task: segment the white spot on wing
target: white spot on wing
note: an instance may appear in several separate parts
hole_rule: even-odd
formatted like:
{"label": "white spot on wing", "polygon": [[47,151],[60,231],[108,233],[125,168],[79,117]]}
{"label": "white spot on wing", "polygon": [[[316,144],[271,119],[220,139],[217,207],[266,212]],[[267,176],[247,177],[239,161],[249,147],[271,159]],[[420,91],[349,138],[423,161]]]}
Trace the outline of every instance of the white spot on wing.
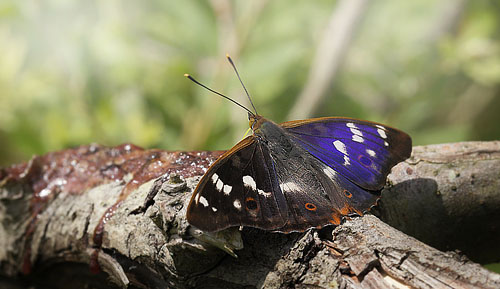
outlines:
{"label": "white spot on wing", "polygon": [[292,192],[293,191],[299,191],[300,189],[295,183],[291,182],[287,182],[279,185],[282,191]]}
{"label": "white spot on wing", "polygon": [[344,155],[344,166],[350,165],[350,158],[348,156]]}
{"label": "white spot on wing", "polygon": [[217,212],[217,208],[213,207],[211,207],[211,208],[213,212]]}
{"label": "white spot on wing", "polygon": [[336,171],[331,168],[332,167],[326,166],[325,166],[323,170],[323,171],[329,178],[334,179],[336,175]]}
{"label": "white spot on wing", "polygon": [[258,190],[258,194],[259,194],[265,197],[270,197],[272,194],[269,192],[264,192],[263,190],[259,189]]}
{"label": "white spot on wing", "polygon": [[216,183],[219,177],[216,173],[214,173],[211,178],[213,184],[217,184]]}
{"label": "white spot on wing", "polygon": [[235,200],[233,203],[233,205],[236,209],[240,210],[241,208],[241,204],[239,200]]}
{"label": "white spot on wing", "polygon": [[384,141],[384,145],[387,146],[389,146],[389,143],[386,141]]}
{"label": "white spot on wing", "polygon": [[352,140],[360,143],[363,143],[364,141],[363,137],[362,137],[358,135],[353,135],[352,138]]}
{"label": "white spot on wing", "polygon": [[339,140],[337,140],[333,142],[333,144],[337,150],[341,152],[346,155],[347,155],[346,147],[344,143]]}
{"label": "white spot on wing", "polygon": [[216,185],[216,189],[220,192],[221,192],[224,186],[224,183],[219,179],[218,178]]}
{"label": "white spot on wing", "polygon": [[199,197],[199,202],[205,207],[209,206],[208,205],[208,202],[206,198],[202,196]]}
{"label": "white spot on wing", "polygon": [[353,123],[347,123],[346,126],[350,128],[355,128],[353,129],[359,128]]}
{"label": "white spot on wing", "polygon": [[363,134],[360,130],[352,128],[350,128],[351,131],[354,135],[363,136]]}
{"label": "white spot on wing", "polygon": [[371,150],[372,149],[367,149],[366,151],[371,157],[375,157],[376,155],[375,151]]}
{"label": "white spot on wing", "polygon": [[363,136],[363,134],[360,130],[356,129],[351,129],[351,132],[356,135]]}
{"label": "white spot on wing", "polygon": [[378,128],[377,131],[380,136],[385,139],[387,138],[387,136],[385,130],[384,130],[380,128]]}
{"label": "white spot on wing", "polygon": [[243,182],[245,186],[249,187],[253,190],[256,190],[256,184],[255,180],[250,176],[248,175],[243,177]]}
{"label": "white spot on wing", "polygon": [[229,195],[232,189],[232,186],[226,185],[224,185],[223,190],[225,195]]}

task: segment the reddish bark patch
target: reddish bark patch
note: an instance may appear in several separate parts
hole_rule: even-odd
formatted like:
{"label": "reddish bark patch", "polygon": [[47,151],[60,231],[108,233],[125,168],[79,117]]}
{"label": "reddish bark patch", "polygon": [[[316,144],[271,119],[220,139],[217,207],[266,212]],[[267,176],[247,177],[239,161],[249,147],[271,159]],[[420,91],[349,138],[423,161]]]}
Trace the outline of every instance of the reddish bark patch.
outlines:
{"label": "reddish bark patch", "polygon": [[29,162],[11,166],[0,170],[0,186],[11,184],[20,184],[31,189],[33,193],[30,203],[31,220],[25,233],[25,252],[23,268],[27,275],[31,270],[31,243],[32,235],[35,230],[38,215],[45,209],[48,203],[59,193],[81,194],[96,186],[111,182],[122,181],[125,176],[131,174],[132,178],[127,183],[114,204],[108,208],[95,229],[93,239],[95,247],[100,248],[102,244],[102,235],[105,223],[111,218],[116,210],[132,191],[141,185],[164,174],[176,174],[185,178],[204,174],[207,168],[224,152],[220,151],[210,152],[184,152],[178,151],[172,152],[157,150],[147,150],[131,144],[125,144],[114,147],[108,147],[92,144],[33,157]]}

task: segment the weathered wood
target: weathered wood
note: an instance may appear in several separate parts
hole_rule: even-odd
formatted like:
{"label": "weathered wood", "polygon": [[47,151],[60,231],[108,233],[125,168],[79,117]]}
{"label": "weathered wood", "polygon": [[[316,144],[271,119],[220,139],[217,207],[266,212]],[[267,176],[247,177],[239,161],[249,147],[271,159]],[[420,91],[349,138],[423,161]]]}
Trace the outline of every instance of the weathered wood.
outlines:
{"label": "weathered wood", "polygon": [[441,250],[452,250],[459,249],[474,261],[485,263],[499,262],[500,258],[500,227],[497,222],[500,218],[500,142],[471,142],[415,147],[411,158],[394,169],[387,179],[392,185],[383,190],[380,206],[373,212],[386,223],[416,238]]}
{"label": "weathered wood", "polygon": [[[218,155],[152,151],[143,151],[134,147],[126,153],[121,149],[80,147],[76,151],[56,153],[50,157],[35,157],[31,162],[0,171],[0,276],[22,281],[17,288],[31,284],[50,284],[50,288],[106,288],[110,286],[136,288],[281,288],[285,287],[304,288],[408,288],[500,288],[500,275],[488,271],[459,253],[439,251],[387,225],[374,216],[354,218],[337,227],[285,235],[245,227],[241,233],[245,248],[236,252],[239,258],[233,258],[213,244],[228,250],[239,247],[239,230],[233,230],[211,238],[188,226],[184,216],[190,195],[205,167]],[[474,251],[463,241],[445,242],[451,236],[470,240],[469,234],[475,234],[475,244],[485,247],[499,236],[497,223],[499,210],[500,142],[478,142],[420,147],[415,147],[412,158],[394,168],[376,213],[387,222],[436,246],[460,248],[478,258],[489,254],[489,260],[500,260],[498,245]],[[75,174],[76,170],[56,170],[65,166],[74,168],[83,166],[88,173]],[[81,165],[72,161],[76,152]],[[184,166],[197,168],[193,171],[186,171]],[[73,190],[61,180],[66,179]],[[101,236],[95,233],[102,229]],[[57,159],[56,166],[50,166]]]}

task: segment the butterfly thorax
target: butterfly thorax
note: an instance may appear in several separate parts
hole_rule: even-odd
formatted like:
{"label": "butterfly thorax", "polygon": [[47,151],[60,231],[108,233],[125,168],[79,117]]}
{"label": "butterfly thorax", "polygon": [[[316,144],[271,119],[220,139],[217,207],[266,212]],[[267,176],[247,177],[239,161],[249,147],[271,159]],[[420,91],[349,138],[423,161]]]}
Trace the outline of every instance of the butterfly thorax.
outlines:
{"label": "butterfly thorax", "polygon": [[281,128],[275,123],[259,115],[249,115],[249,124],[255,136],[259,137],[260,140],[272,139],[278,135],[275,134],[280,134]]}
{"label": "butterfly thorax", "polygon": [[285,157],[288,156],[288,157],[296,151],[296,155],[304,152],[304,150],[299,147],[297,147],[293,140],[286,131],[278,124],[261,116],[257,115],[250,117],[250,126],[252,129],[259,142],[267,146],[270,150],[274,152],[273,157],[277,154]]}

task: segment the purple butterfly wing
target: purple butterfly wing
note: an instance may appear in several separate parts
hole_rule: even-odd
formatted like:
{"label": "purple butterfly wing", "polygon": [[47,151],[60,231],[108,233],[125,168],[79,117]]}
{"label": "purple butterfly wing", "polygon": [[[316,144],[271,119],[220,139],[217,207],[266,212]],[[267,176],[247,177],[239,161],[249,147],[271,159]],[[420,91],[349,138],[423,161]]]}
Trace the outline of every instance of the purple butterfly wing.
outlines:
{"label": "purple butterfly wing", "polygon": [[280,124],[291,136],[295,141],[307,151],[340,174],[355,184],[367,190],[378,190],[382,188],[392,167],[410,156],[412,148],[411,139],[407,134],[399,130],[377,123],[347,118],[317,118],[305,120],[285,122]]}
{"label": "purple butterfly wing", "polygon": [[297,150],[300,154],[291,154],[287,155],[273,154],[273,159],[276,163],[276,170],[280,185],[281,191],[287,201],[288,213],[288,220],[286,225],[276,230],[282,232],[302,231],[312,227],[322,227],[329,224],[339,225],[344,216],[354,214],[361,215],[372,207],[380,196],[377,192],[368,191],[358,186],[336,172],[330,167],[318,159],[304,154],[302,149]]}

